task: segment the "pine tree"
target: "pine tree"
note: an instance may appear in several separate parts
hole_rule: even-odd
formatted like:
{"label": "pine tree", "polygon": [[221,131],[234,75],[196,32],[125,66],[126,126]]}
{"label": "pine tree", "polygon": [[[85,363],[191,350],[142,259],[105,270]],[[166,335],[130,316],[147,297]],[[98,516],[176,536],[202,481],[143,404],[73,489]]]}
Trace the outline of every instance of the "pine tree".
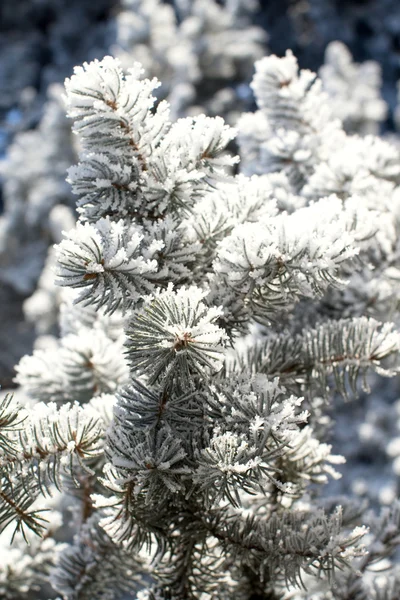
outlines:
{"label": "pine tree", "polygon": [[[58,283],[71,291],[62,311],[62,337],[56,349],[39,350],[19,363],[18,379],[28,397],[23,409],[7,397],[0,413],[1,487],[0,525],[14,525],[14,533],[48,535],[40,502],[55,488],[73,500],[75,536],[72,544],[59,548],[49,580],[64,600],[117,599],[136,592],[138,600],[321,598],[325,600],[366,597],[371,569],[385,559],[392,568],[385,583],[375,585],[373,599],[393,599],[400,571],[389,562],[400,540],[399,504],[373,518],[348,498],[323,498],[322,488],[329,479],[339,477],[343,457],[335,455],[326,440],[326,407],[333,395],[354,396],[369,373],[392,377],[399,369],[400,336],[380,299],[371,310],[371,282],[390,281],[396,264],[397,204],[396,149],[373,138],[362,141],[346,136],[339,121],[332,121],[329,106],[314,73],[299,72],[293,55],[270,57],[259,62],[253,84],[260,110],[239,123],[245,173],[231,174],[238,160],[226,151],[236,133],[219,117],[186,117],[171,124],[167,102],[156,104],[153,93],[158,81],[143,79],[140,64],[125,73],[112,57],[80,66],[66,83],[68,110],[81,146],[80,163],[70,169],[69,179],[78,198],[79,221],[57,247]],[[349,153],[364,169],[344,177]],[[377,206],[376,198],[384,189],[387,199]],[[359,303],[354,299],[358,277]]]}

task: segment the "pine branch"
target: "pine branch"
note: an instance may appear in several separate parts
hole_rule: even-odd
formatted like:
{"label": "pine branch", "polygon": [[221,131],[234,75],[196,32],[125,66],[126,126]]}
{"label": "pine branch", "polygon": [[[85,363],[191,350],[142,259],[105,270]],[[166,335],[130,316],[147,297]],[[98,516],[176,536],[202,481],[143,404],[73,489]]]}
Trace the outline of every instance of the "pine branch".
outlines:
{"label": "pine branch", "polygon": [[95,508],[103,510],[104,514],[100,524],[113,541],[118,546],[122,545],[131,551],[139,552],[143,547],[150,551],[155,543],[157,553],[163,554],[168,546],[166,521],[169,521],[168,516],[170,505],[166,502],[155,511],[146,503],[144,494],[135,494],[135,480],[121,482],[118,471],[107,466],[105,470],[105,477],[102,481],[103,486],[113,495],[106,497],[99,495],[94,496]]}
{"label": "pine branch", "polygon": [[237,227],[219,243],[214,264],[215,274],[213,278],[243,299],[250,307],[256,318],[264,317],[277,312],[278,308],[290,307],[293,302],[303,296],[310,297],[320,295],[330,286],[344,285],[341,279],[343,265],[350,264],[359,252],[358,239],[361,230],[369,229],[368,224],[372,217],[362,212],[358,214],[354,207],[344,211],[342,204],[337,198],[332,197],[305,208],[299,209],[291,215],[284,214],[258,223],[246,223]]}
{"label": "pine branch", "polygon": [[15,436],[16,433],[22,429],[22,424],[26,418],[26,414],[21,409],[19,405],[13,400],[13,395],[7,394],[0,402],[0,448],[2,455],[6,458],[15,458],[17,451],[17,446]]}
{"label": "pine branch", "polygon": [[69,239],[64,240],[57,249],[59,284],[83,290],[78,298],[84,305],[91,304],[98,308],[105,307],[106,311],[112,313],[118,309],[126,310],[138,302],[141,295],[149,293],[153,287],[146,278],[146,274],[156,271],[157,265],[154,260],[146,260],[142,257],[143,252],[142,247],[143,233],[141,228],[135,225],[127,226],[122,221],[114,222],[106,218],[99,221],[94,225],[83,225],[78,223],[76,229],[69,233]]}
{"label": "pine branch", "polygon": [[293,511],[286,511],[281,516],[275,515],[266,520],[251,516],[241,517],[233,515],[227,520],[220,520],[217,513],[214,518],[206,521],[205,526],[209,528],[210,533],[219,539],[225,551],[231,552],[251,568],[261,578],[271,579],[283,578],[286,586],[294,585],[302,587],[301,571],[319,576],[324,573],[333,578],[336,572],[351,567],[351,560],[366,553],[359,542],[366,532],[365,528],[356,528],[348,535],[341,532],[341,513],[339,509],[328,518],[322,512],[310,514]]}
{"label": "pine branch", "polygon": [[185,392],[189,388],[192,376],[197,374],[203,377],[222,368],[223,352],[222,344],[227,336],[215,323],[222,311],[215,307],[208,308],[203,300],[205,295],[200,289],[193,286],[173,292],[171,287],[165,292],[161,293],[145,305],[141,312],[137,314],[129,325],[127,331],[127,353],[132,371],[147,374],[150,384],[160,381],[169,385],[173,384]]}
{"label": "pine branch", "polygon": [[271,381],[261,374],[251,377],[245,372],[241,377],[232,377],[217,382],[206,396],[207,410],[210,422],[210,435],[201,451],[196,454],[197,466],[193,479],[200,489],[207,492],[206,504],[216,507],[222,498],[237,507],[246,502],[244,494],[262,494],[266,505],[270,505],[274,511],[282,505],[287,506],[303,495],[305,487],[311,483],[326,483],[328,475],[335,478],[340,477],[331,465],[343,462],[343,458],[331,455],[331,446],[317,441],[310,426],[305,426],[309,415],[307,411],[299,410],[303,399],[291,396],[278,383],[278,379]]}
{"label": "pine branch", "polygon": [[33,509],[31,508],[38,497],[40,492],[40,488],[38,483],[34,477],[21,477],[22,473],[17,471],[11,476],[7,473],[2,473],[0,483],[0,530],[2,531],[9,525],[13,523],[15,527],[13,537],[20,531],[24,538],[27,542],[27,537],[26,530],[29,529],[38,536],[42,536],[45,529],[46,520],[42,515],[43,509]]}
{"label": "pine branch", "polygon": [[75,73],[66,83],[69,116],[75,120],[74,130],[80,136],[83,149],[82,162],[69,172],[75,193],[83,196],[79,203],[82,219],[92,221],[107,215],[114,219],[135,216],[139,219],[164,216],[167,208],[173,211],[189,210],[200,191],[224,175],[224,169],[238,161],[222,154],[235,133],[218,117],[212,119],[204,116],[182,119],[171,126],[168,120],[168,105],[162,102],[153,110],[155,98],[151,94],[160,84],[155,80],[141,80],[142,71],[138,63],[124,75],[118,60],[106,56],[101,62],[95,61],[75,69]]}
{"label": "pine branch", "polygon": [[78,401],[85,404],[97,395],[115,392],[116,388],[127,381],[129,371],[127,365],[122,356],[123,346],[123,340],[121,336],[113,340],[101,330],[95,328],[91,329],[77,326],[77,334],[64,335],[56,349],[42,350],[37,350],[30,356],[24,356],[16,367],[17,375],[16,380],[25,390],[28,395],[36,401],[49,402],[55,402],[60,405],[64,403]]}
{"label": "pine branch", "polygon": [[68,547],[62,552],[57,565],[51,575],[51,582],[54,588],[63,595],[64,600],[91,600],[95,598],[99,600],[117,600],[121,594],[131,594],[143,585],[143,573],[146,568],[144,561],[112,543],[110,539],[98,525],[98,515],[93,515],[82,528],[80,532],[75,538],[74,545]]}
{"label": "pine branch", "polygon": [[45,519],[40,516],[41,510],[30,509],[39,495],[51,494],[52,485],[61,490],[63,474],[67,475],[75,481],[75,485],[79,485],[79,481],[75,477],[75,472],[80,469],[91,472],[90,464],[102,454],[103,436],[103,427],[99,418],[92,410],[80,408],[77,404],[71,407],[67,404],[57,411],[55,404],[43,405],[37,403],[34,414],[28,414],[24,423],[24,429],[14,432],[13,442],[16,453],[1,457],[0,462],[1,483],[0,494],[0,525],[2,530],[12,522],[16,523],[15,533],[21,531],[25,538],[25,528],[29,528],[38,535],[43,535]]}
{"label": "pine branch", "polygon": [[[251,85],[255,95],[259,111],[252,115],[245,115],[239,123],[239,140],[247,174],[254,172],[263,173],[281,171],[286,173],[293,189],[300,191],[317,164],[343,140],[340,121],[333,119],[327,96],[322,90],[322,84],[315,74],[308,70],[299,71],[297,61],[291,51],[287,51],[285,57],[281,58],[271,55],[256,62],[256,72]],[[246,160],[247,149],[250,160]]]}
{"label": "pine branch", "polygon": [[300,335],[294,336],[286,333],[269,338],[263,343],[250,350],[245,362],[253,372],[263,372],[270,376],[279,376],[282,382],[288,385],[305,383],[317,386],[322,393],[326,393],[329,377],[333,376],[333,384],[336,390],[344,396],[348,395],[348,385],[354,394],[360,375],[364,378],[363,386],[367,388],[365,378],[367,372],[371,369],[384,376],[393,376],[397,371],[397,367],[385,368],[385,360],[390,359],[396,364],[399,347],[398,335],[394,330],[392,324],[381,324],[374,320],[361,317],[324,323],[313,329],[307,330]]}
{"label": "pine branch", "polygon": [[112,463],[118,470],[119,479],[122,484],[134,480],[135,484],[134,494],[144,493],[147,504],[155,507],[164,503],[167,499],[177,495],[185,490],[185,477],[187,478],[191,471],[188,465],[187,454],[180,439],[175,437],[173,431],[165,425],[157,430],[140,433],[133,432],[124,435],[121,431],[119,439],[115,436],[109,438],[110,448],[113,458]]}
{"label": "pine branch", "polygon": [[140,162],[133,159],[131,166],[114,161],[111,156],[102,154],[91,154],[84,158],[84,162],[70,168],[68,172],[68,180],[72,187],[73,193],[80,196],[77,204],[79,212],[84,216],[86,221],[95,222],[104,217],[117,215],[124,217],[135,213],[137,206],[137,190],[139,178]]}

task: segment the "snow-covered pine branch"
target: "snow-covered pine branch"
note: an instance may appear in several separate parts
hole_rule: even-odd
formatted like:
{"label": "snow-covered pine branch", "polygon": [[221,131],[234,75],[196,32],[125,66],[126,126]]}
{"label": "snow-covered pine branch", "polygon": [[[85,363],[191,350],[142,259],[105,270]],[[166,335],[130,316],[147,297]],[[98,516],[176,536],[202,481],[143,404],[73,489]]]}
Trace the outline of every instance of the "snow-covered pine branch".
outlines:
{"label": "snow-covered pine branch", "polygon": [[301,188],[315,167],[326,155],[335,144],[340,143],[341,133],[340,122],[333,118],[321,83],[311,71],[298,69],[297,61],[291,52],[287,51],[286,56],[281,59],[275,56],[264,58],[256,63],[256,73],[253,79],[252,86],[259,109],[256,113],[245,114],[239,122],[239,142],[242,149],[243,162],[242,171],[247,174],[254,172],[260,174],[268,172],[283,171],[288,175],[293,186],[297,189]]}
{"label": "snow-covered pine branch", "polygon": [[54,402],[61,405],[65,402],[75,402],[86,403],[94,396],[102,394],[115,392],[118,386],[126,383],[128,376],[128,368],[122,355],[123,349],[123,337],[113,341],[102,329],[91,329],[83,327],[76,332],[63,336],[58,347],[52,348],[35,350],[32,356],[24,356],[16,367],[17,373],[16,380],[33,400],[47,402]]}
{"label": "snow-covered pine branch", "polygon": [[202,290],[193,286],[173,292],[171,287],[165,292],[159,294],[142,309],[128,326],[127,333],[127,355],[133,373],[144,373],[151,384],[160,379],[165,383],[173,378],[176,388],[190,386],[192,377],[197,373],[202,379],[207,377],[207,373],[221,370],[223,362],[223,345],[227,336],[216,323],[222,311],[215,307],[208,308],[203,301],[205,294]]}
{"label": "snow-covered pine branch", "polygon": [[[296,59],[289,53],[284,58],[266,57],[257,63],[253,85],[259,109],[257,113],[244,115],[238,123],[242,171],[247,174],[258,173],[269,179],[279,208],[296,214],[299,208],[320,202],[333,194],[342,200],[344,207],[365,208],[372,218],[373,230],[369,236],[366,230],[364,240],[359,235],[361,261],[358,268],[348,271],[348,284],[342,290],[334,292],[328,290],[317,310],[329,317],[341,318],[368,314],[379,319],[392,319],[397,310],[396,293],[398,263],[399,207],[399,152],[397,146],[372,135],[364,137],[345,135],[341,121],[333,118],[329,97],[322,89],[322,84],[315,74],[298,70]],[[358,219],[360,223],[368,221],[365,216]]]}
{"label": "snow-covered pine branch", "polygon": [[256,306],[253,310],[266,314],[277,307],[280,303],[284,306],[301,296],[321,294],[331,285],[340,284],[340,268],[343,262],[350,261],[358,254],[357,241],[357,230],[352,219],[353,210],[346,213],[339,199],[332,197],[296,211],[290,215],[284,214],[256,223],[244,223],[236,228],[218,244],[214,266],[216,277],[222,279],[224,285],[239,294],[255,300]]}
{"label": "snow-covered pine branch", "polygon": [[95,62],[76,68],[75,73],[66,84],[69,115],[75,122],[74,131],[79,135],[83,150],[82,163],[70,172],[74,191],[83,196],[80,202],[81,214],[85,220],[98,220],[100,216],[110,215],[114,219],[137,214],[141,218],[161,216],[172,207],[181,208],[190,207],[199,188],[224,174],[224,168],[235,163],[235,159],[221,155],[234,134],[223,122],[220,117],[208,118],[203,115],[179,120],[173,125],[169,122],[168,106],[164,101],[154,108],[155,98],[152,94],[159,83],[155,80],[142,79],[141,65],[136,65],[125,75],[116,59],[107,56],[102,62]]}
{"label": "snow-covered pine branch", "polygon": [[43,534],[45,520],[42,515],[42,510],[31,507],[40,494],[50,494],[52,485],[61,489],[63,474],[74,478],[75,471],[78,467],[90,470],[90,465],[102,455],[104,430],[102,421],[93,409],[67,404],[58,409],[54,403],[37,403],[34,409],[28,411],[10,403],[10,399],[6,397],[2,404],[1,444],[0,471],[1,482],[0,495],[0,526],[2,531],[10,523],[26,537],[26,528],[38,534]]}
{"label": "snow-covered pine branch", "polygon": [[329,95],[333,114],[341,120],[347,132],[365,134],[378,134],[380,126],[387,116],[388,108],[380,93],[382,79],[380,65],[376,62],[370,60],[360,64],[354,63],[350,52],[343,42],[335,41],[328,45],[325,52],[325,62],[320,69],[319,73],[324,89]]}
{"label": "snow-covered pine branch", "polygon": [[[290,333],[272,334],[259,341],[239,358],[239,363],[246,365],[255,371],[265,373],[269,376],[278,376],[285,385],[307,386],[303,389],[313,389],[325,395],[333,384],[336,390],[346,396],[350,390],[354,393],[357,391],[357,383],[362,375],[364,387],[368,391],[366,380],[367,371],[374,371],[385,376],[394,376],[398,371],[397,355],[400,349],[400,339],[398,331],[389,323],[381,324],[373,319],[361,317],[323,323],[313,329],[304,329],[300,334],[294,335]],[[328,388],[329,377],[331,382]]]}

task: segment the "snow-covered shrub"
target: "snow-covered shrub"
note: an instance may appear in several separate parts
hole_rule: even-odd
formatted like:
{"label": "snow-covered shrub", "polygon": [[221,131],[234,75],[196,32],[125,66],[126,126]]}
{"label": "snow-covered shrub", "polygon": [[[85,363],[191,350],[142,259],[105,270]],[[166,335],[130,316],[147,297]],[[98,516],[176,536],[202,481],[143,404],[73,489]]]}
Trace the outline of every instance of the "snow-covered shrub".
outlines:
{"label": "snow-covered shrub", "polygon": [[[68,111],[79,139],[80,162],[69,170],[69,179],[78,198],[79,221],[56,248],[58,283],[69,291],[62,306],[61,341],[24,358],[18,367],[18,380],[26,397],[22,407],[5,398],[0,421],[1,472],[0,523],[43,534],[46,530],[38,500],[56,488],[71,499],[75,537],[73,543],[59,549],[50,578],[53,587],[64,599],[120,598],[137,590],[137,599],[317,598],[332,600],[349,597],[353,590],[366,599],[375,565],[389,567],[385,581],[374,581],[373,598],[394,598],[399,569],[390,560],[399,542],[400,512],[396,501],[377,518],[347,498],[323,497],[319,492],[330,479],[339,477],[343,461],[325,441],[329,421],[326,409],[333,392],[347,397],[359,391],[359,382],[372,372],[391,377],[399,367],[400,336],[388,313],[396,317],[394,298],[372,302],[370,294],[394,276],[398,223],[397,198],[397,150],[375,138],[347,137],[339,120],[332,119],[327,99],[313,73],[298,71],[295,59],[290,55],[282,59],[272,56],[258,63],[253,86],[260,109],[254,116],[245,115],[240,124],[241,150],[251,147],[240,175],[231,174],[238,160],[226,151],[235,133],[220,117],[190,116],[171,123],[168,104],[154,101],[155,80],[143,79],[139,64],[124,73],[118,61],[110,57],[77,68],[66,84]],[[360,167],[351,169],[349,155]],[[5,577],[6,590],[14,584]]]}

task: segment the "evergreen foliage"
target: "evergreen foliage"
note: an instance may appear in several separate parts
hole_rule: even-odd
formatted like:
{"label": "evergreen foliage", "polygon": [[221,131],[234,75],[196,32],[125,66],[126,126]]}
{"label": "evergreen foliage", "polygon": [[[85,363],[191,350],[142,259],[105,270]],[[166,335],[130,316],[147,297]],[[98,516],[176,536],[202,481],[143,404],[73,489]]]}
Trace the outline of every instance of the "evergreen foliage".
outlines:
{"label": "evergreen foliage", "polygon": [[[338,478],[343,461],[322,438],[326,422],[325,406],[337,391],[346,397],[359,391],[358,383],[370,371],[389,378],[398,372],[400,340],[395,324],[369,311],[372,291],[382,281],[389,285],[397,268],[398,196],[397,149],[369,137],[366,142],[346,135],[339,120],[333,120],[321,83],[313,73],[300,71],[290,52],[285,58],[269,57],[257,63],[253,87],[260,110],[239,122],[243,174],[231,173],[239,161],[226,150],[235,133],[220,117],[185,117],[171,124],[167,102],[156,104],[153,95],[158,81],[144,79],[138,63],[125,73],[117,60],[110,57],[78,67],[66,84],[68,110],[80,143],[79,163],[68,174],[78,201],[79,221],[56,249],[58,281],[71,295],[62,307],[62,338],[55,350],[39,350],[19,363],[18,379],[29,398],[24,409],[4,399],[0,416],[1,486],[0,524],[14,524],[17,531],[47,534],[38,500],[57,489],[72,499],[76,534],[73,544],[61,549],[49,581],[64,600],[117,599],[137,591],[137,599],[199,600],[315,598],[333,600],[365,595],[372,569],[383,562],[390,570],[386,583],[375,586],[374,599],[393,598],[400,571],[390,560],[400,540],[399,504],[395,504],[378,518],[367,515],[347,499],[323,498],[321,490],[328,480]],[[353,150],[364,170],[350,174],[345,158]]]}
{"label": "evergreen foliage", "polygon": [[331,107],[336,116],[340,118],[347,132],[363,134],[378,134],[380,124],[387,118],[388,107],[380,95],[380,89],[382,84],[381,69],[379,64],[373,61],[367,61],[361,64],[354,63],[350,52],[344,44],[336,41],[329,44],[326,49],[325,56],[325,63],[318,72],[325,90],[331,98]]}

